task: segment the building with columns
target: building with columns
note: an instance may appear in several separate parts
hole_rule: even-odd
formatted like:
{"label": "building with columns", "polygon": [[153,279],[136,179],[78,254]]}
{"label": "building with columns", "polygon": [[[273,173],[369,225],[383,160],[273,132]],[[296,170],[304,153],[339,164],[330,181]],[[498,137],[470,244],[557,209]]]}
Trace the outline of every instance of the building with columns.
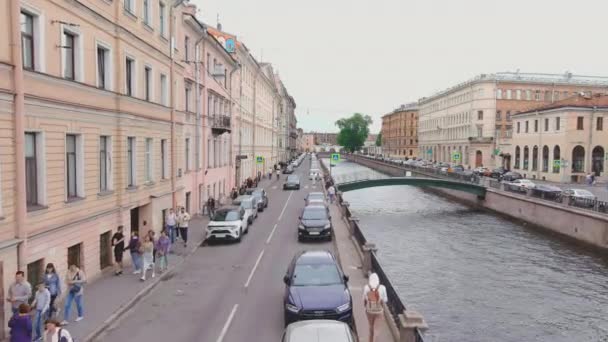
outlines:
{"label": "building with columns", "polygon": [[418,128],[418,103],[411,103],[406,105],[403,105],[382,117],[382,149],[385,155],[392,158],[416,158],[418,154],[418,138],[417,134]]}

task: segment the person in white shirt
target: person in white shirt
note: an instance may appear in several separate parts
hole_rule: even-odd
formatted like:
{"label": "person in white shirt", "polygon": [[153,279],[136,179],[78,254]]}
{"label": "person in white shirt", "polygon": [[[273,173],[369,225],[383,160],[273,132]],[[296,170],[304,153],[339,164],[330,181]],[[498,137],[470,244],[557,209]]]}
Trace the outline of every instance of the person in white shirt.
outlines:
{"label": "person in white shirt", "polygon": [[186,211],[184,207],[182,207],[180,212],[178,216],[178,220],[180,229],[180,235],[184,242],[184,247],[187,247],[188,231],[189,226],[189,222],[191,218],[190,214]]}
{"label": "person in white shirt", "polygon": [[177,217],[175,213],[173,208],[170,208],[168,213],[166,217],[166,226],[167,232],[172,244],[176,243],[175,242],[175,231],[177,224]]}
{"label": "person in white shirt", "polygon": [[45,322],[45,330],[43,342],[64,342],[60,340],[63,336],[65,342],[74,342],[70,334],[66,329],[62,328],[60,323],[54,319],[50,319]]}
{"label": "person in white shirt", "polygon": [[374,342],[374,326],[377,319],[382,316],[384,309],[383,303],[387,303],[388,299],[385,286],[380,285],[379,278],[376,273],[370,274],[368,284],[364,286],[363,297],[364,305],[369,324],[369,342]]}
{"label": "person in white shirt", "polygon": [[330,203],[333,204],[334,202],[336,191],[334,186],[332,184],[328,189],[329,199],[330,197]]}

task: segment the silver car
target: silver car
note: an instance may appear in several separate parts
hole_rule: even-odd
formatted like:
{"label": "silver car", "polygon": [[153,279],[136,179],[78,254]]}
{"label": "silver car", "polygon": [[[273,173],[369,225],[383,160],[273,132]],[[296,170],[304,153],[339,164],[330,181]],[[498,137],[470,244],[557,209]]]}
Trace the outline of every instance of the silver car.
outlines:
{"label": "silver car", "polygon": [[307,320],[290,324],[286,329],[283,335],[282,342],[357,342],[348,324],[342,322],[329,320]]}

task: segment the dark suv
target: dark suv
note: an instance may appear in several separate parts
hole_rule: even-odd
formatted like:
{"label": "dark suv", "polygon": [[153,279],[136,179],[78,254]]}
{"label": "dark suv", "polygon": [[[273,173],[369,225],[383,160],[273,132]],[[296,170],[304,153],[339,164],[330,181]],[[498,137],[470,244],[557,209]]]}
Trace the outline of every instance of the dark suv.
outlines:
{"label": "dark suv", "polygon": [[322,319],[336,320],[344,322],[352,326],[353,321],[352,310],[352,298],[347,286],[348,278],[341,269],[334,255],[328,251],[302,251],[295,256],[289,266],[284,279],[286,286],[284,298],[284,317],[286,326],[290,323],[303,320]]}

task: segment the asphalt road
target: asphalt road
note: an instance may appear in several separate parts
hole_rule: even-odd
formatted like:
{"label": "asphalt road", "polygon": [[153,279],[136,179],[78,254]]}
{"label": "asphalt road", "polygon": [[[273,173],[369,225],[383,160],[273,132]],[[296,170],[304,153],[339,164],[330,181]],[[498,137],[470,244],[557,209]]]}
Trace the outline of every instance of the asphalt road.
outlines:
{"label": "asphalt road", "polygon": [[321,191],[322,184],[318,181],[315,186],[308,180],[309,162],[307,158],[295,172],[300,175],[302,187],[300,191],[282,191],[282,185],[287,177],[281,174],[281,181],[274,180],[266,187],[269,197],[269,208],[260,213],[241,243],[222,244],[201,247],[190,257],[171,279],[164,281],[130,311],[128,315],[112,326],[100,340],[105,341],[172,341],[231,342],[254,341],[279,341],[284,328],[283,317],[283,297],[285,286],[282,280],[290,261],[297,251],[307,249],[319,249],[334,250],[333,244],[329,242],[301,243],[297,241],[298,217],[304,205],[304,198],[308,192]]}

